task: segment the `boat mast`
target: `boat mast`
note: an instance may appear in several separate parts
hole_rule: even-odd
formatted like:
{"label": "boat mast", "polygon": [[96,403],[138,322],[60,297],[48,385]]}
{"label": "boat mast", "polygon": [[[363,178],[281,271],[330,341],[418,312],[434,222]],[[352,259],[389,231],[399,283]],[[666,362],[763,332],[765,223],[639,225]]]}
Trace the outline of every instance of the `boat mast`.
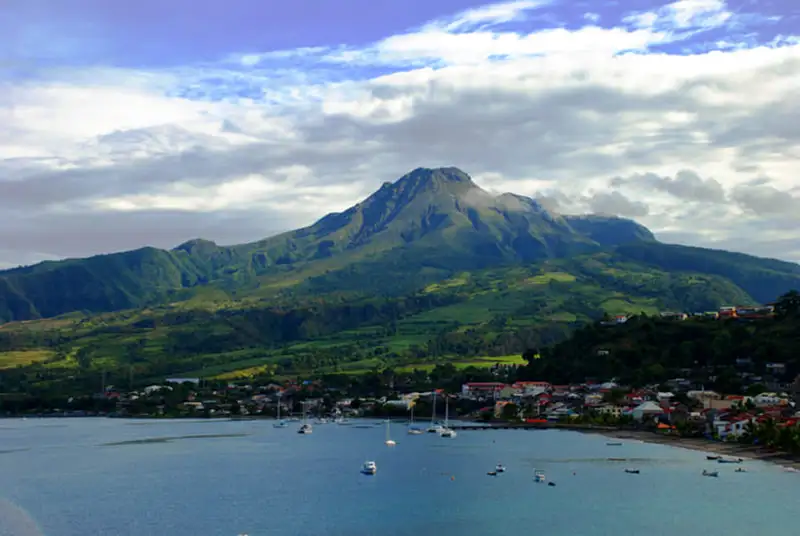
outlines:
{"label": "boat mast", "polygon": [[434,388],[433,395],[433,401],[432,408],[431,423],[432,427],[434,424],[436,408],[436,396],[437,394],[435,389]]}

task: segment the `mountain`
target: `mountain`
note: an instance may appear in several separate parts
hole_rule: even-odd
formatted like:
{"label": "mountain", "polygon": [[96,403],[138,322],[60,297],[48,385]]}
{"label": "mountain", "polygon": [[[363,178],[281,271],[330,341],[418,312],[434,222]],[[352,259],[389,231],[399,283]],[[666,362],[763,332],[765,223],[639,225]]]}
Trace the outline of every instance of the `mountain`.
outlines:
{"label": "mountain", "polygon": [[737,291],[719,297],[767,301],[790,289],[800,287],[800,265],[731,253],[658,243],[648,229],[627,219],[597,216],[564,216],[548,211],[535,200],[514,194],[490,195],[475,184],[467,174],[456,168],[417,168],[393,183],[387,182],[372,195],[344,212],[329,214],[312,225],[253,243],[225,247],[197,238],[168,251],[151,248],[88,258],[49,262],[0,272],[0,322],[52,317],[71,312],[98,313],[200,299],[210,295],[223,300],[276,300],[337,293],[346,296],[382,295],[401,296],[462,273],[503,267],[526,266],[558,259],[584,259],[584,264],[613,262],[621,266],[647,267],[666,273],[701,273],[731,284]]}

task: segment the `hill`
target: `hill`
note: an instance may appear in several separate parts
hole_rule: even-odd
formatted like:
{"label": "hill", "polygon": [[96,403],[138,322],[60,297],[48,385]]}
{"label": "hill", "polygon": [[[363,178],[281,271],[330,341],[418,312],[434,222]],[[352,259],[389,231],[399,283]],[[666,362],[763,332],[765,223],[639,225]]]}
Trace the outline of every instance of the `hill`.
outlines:
{"label": "hill", "polygon": [[566,259],[605,252],[618,264],[645,265],[668,272],[702,273],[728,279],[756,301],[764,301],[800,285],[800,265],[717,251],[658,243],[649,230],[627,219],[597,216],[563,216],[549,212],[533,199],[513,194],[492,196],[477,186],[467,174],[455,168],[417,169],[392,183],[387,182],[367,199],[343,212],[328,215],[308,227],[248,244],[224,247],[202,239],[191,240],[169,251],[150,248],[89,258],[44,263],[0,272],[0,322],[49,318],[76,311],[88,314],[162,305],[176,302],[229,301],[269,303],[294,302],[310,295],[333,294],[350,298],[377,295],[399,297],[461,272],[512,266],[524,266],[550,259]]}
{"label": "hill", "polygon": [[308,227],[249,244],[223,247],[205,240],[191,240],[170,251],[148,248],[116,254],[46,263],[0,272],[0,320],[10,321],[0,327],[0,382],[17,390],[56,392],[96,389],[101,370],[110,383],[148,382],[170,375],[250,377],[268,374],[355,373],[389,366],[411,368],[443,362],[487,364],[520,355],[527,348],[554,344],[606,314],[654,314],[664,309],[693,312],[715,309],[724,304],[748,305],[769,301],[792,288],[800,288],[800,265],[721,251],[662,244],[643,226],[627,219],[599,216],[566,216],[550,213],[532,199],[512,194],[491,197],[457,168],[415,170],[342,213],[330,214]]}
{"label": "hill", "polygon": [[562,342],[540,350],[532,348],[526,352],[530,364],[522,371],[522,377],[529,379],[545,379],[557,383],[583,382],[589,380],[607,381],[614,377],[622,384],[640,386],[650,383],[664,382],[672,378],[684,378],[695,384],[727,394],[741,393],[749,388],[756,393],[775,389],[794,380],[800,372],[800,360],[796,351],[800,344],[800,295],[790,291],[777,302],[777,317],[757,319],[730,319],[690,318],[682,321],[642,316],[633,317],[623,324],[605,325],[600,322],[585,325]]}

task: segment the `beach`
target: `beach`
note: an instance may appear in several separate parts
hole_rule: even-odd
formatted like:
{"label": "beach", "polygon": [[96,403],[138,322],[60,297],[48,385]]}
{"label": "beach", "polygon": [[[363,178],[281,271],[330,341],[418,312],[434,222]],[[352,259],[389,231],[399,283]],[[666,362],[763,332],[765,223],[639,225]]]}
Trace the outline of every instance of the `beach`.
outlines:
{"label": "beach", "polygon": [[682,448],[704,452],[713,455],[719,455],[731,458],[740,458],[750,460],[757,460],[776,464],[785,467],[800,470],[800,456],[754,445],[746,445],[709,440],[701,438],[690,438],[668,435],[656,432],[629,430],[619,430],[615,431],[603,430],[588,433],[598,433],[606,437],[619,440],[636,440],[648,443],[662,444]]}

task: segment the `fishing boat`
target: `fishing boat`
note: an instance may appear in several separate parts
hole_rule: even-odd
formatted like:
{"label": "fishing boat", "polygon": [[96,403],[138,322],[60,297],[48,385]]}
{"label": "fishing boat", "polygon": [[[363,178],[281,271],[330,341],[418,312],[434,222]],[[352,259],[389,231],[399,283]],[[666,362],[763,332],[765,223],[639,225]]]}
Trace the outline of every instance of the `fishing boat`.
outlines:
{"label": "fishing boat", "polygon": [[718,477],[719,475],[718,471],[711,471],[703,470],[702,474],[703,476],[712,477]]}
{"label": "fishing boat", "polygon": [[504,472],[506,471],[505,467],[502,464],[498,463],[496,467],[495,471],[499,473]]}
{"label": "fishing boat", "polygon": [[640,470],[638,469],[630,468],[626,468],[625,471],[625,473],[632,474],[640,474]]}
{"label": "fishing boat", "polygon": [[377,464],[373,461],[367,461],[362,464],[361,473],[369,475],[375,475],[377,471]]}
{"label": "fishing boat", "polygon": [[609,446],[621,446],[622,444],[622,442],[607,442],[606,445]]}
{"label": "fishing boat", "polygon": [[544,471],[542,470],[534,470],[534,481],[538,483],[542,483],[546,481],[546,476]]}
{"label": "fishing boat", "polygon": [[737,467],[734,472],[739,473],[743,473],[748,471],[746,469],[742,467]]}
{"label": "fishing boat", "polygon": [[719,455],[707,455],[706,458],[708,460],[717,460],[721,459],[721,456]]}
{"label": "fishing boat", "polygon": [[729,459],[721,458],[716,461],[719,463],[735,464],[739,464],[743,462],[744,461],[740,458],[736,459]]}

